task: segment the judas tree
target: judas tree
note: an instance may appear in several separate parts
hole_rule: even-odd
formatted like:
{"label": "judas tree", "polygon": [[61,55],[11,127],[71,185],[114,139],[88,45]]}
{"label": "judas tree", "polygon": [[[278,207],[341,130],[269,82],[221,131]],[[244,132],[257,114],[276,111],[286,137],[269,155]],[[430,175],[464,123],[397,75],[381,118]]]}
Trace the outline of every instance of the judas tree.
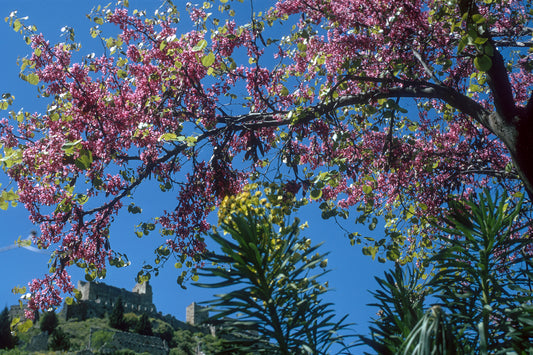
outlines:
{"label": "judas tree", "polygon": [[[209,230],[207,216],[228,195],[238,193],[248,182],[274,180],[280,195],[300,193],[319,202],[324,217],[344,217],[356,210],[356,219],[374,229],[380,218],[384,219],[386,238],[364,246],[365,253],[395,260],[408,259],[432,244],[428,234],[431,216],[439,216],[452,196],[466,196],[488,184],[500,184],[512,194],[533,194],[532,122],[531,2],[518,0],[278,0],[269,8],[256,9],[257,3],[211,0],[199,7],[188,4],[180,9],[169,1],[151,16],[144,11],[128,10],[126,1],[114,7],[96,8],[89,16],[94,24],[89,33],[106,48],[98,54],[82,53],[73,29],[67,29],[66,42],[53,44],[14,13],[6,20],[31,45],[32,55],[22,60],[21,77],[35,86],[49,104],[43,113],[11,112],[1,121],[2,167],[17,185],[17,191],[3,191],[0,207],[7,208],[9,201],[17,200],[25,206],[40,229],[37,245],[56,248],[50,274],[32,283],[30,307],[46,307],[59,302],[59,292],[73,290],[66,269],[74,264],[86,269],[89,278],[102,274],[107,264],[118,265],[125,263],[118,251],[112,251],[109,236],[110,224],[121,209],[140,214],[142,207],[129,202],[138,187],[150,180],[158,180],[160,189],[177,197],[161,216],[148,216],[137,232],[140,236],[156,229],[165,237],[158,251],[159,262],[172,257],[194,264],[205,247],[201,234]],[[0,106],[7,110],[13,98],[6,93]],[[360,235],[349,234],[353,242],[362,242]]]}

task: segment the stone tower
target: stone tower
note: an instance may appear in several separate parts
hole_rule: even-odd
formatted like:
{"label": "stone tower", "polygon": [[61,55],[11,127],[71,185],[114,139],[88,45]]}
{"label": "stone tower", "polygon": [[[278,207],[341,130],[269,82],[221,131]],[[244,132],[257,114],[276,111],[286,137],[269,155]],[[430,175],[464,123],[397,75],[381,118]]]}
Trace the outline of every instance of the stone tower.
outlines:
{"label": "stone tower", "polygon": [[209,317],[209,313],[207,309],[208,307],[201,306],[193,302],[186,309],[186,323],[191,324],[189,325],[197,326],[201,324],[206,321]]}
{"label": "stone tower", "polygon": [[152,288],[147,280],[146,282],[136,284],[133,289],[132,292],[140,295],[140,300],[141,304],[152,304],[153,295],[152,290]]}

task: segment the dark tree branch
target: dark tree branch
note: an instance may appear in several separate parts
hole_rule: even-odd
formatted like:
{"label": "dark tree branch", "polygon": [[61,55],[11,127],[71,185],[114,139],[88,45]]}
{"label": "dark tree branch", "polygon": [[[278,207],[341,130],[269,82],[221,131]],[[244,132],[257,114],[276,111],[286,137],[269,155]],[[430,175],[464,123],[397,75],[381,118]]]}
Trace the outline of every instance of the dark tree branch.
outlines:
{"label": "dark tree branch", "polygon": [[512,88],[503,57],[493,44],[494,55],[492,57],[492,65],[487,74],[489,79],[488,83],[492,93],[495,107],[497,113],[504,118],[507,123],[511,123],[516,120],[518,113],[513,94]]}
{"label": "dark tree branch", "polygon": [[533,41],[522,41],[516,40],[504,39],[500,40],[494,39],[493,42],[496,47],[506,47],[527,48],[532,48],[533,46]]}

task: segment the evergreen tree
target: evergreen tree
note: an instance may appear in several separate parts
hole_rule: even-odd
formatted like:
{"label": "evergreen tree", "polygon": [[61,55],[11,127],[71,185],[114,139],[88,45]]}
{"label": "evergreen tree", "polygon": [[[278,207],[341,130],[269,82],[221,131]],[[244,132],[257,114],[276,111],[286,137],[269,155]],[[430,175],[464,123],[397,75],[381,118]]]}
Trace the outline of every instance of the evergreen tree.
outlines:
{"label": "evergreen tree", "polygon": [[12,349],[15,345],[15,339],[11,333],[10,327],[10,323],[9,312],[6,306],[0,314],[0,349]]}
{"label": "evergreen tree", "polygon": [[69,335],[63,331],[61,327],[57,327],[52,333],[49,342],[49,348],[50,350],[59,351],[67,351],[70,349],[71,343],[70,345]]}
{"label": "evergreen tree", "polygon": [[126,322],[124,318],[124,309],[121,297],[120,296],[117,300],[117,301],[109,318],[109,326],[112,326],[111,327],[119,330],[126,331],[128,327]]}
{"label": "evergreen tree", "polygon": [[171,347],[176,344],[173,343],[174,330],[169,324],[165,323],[161,323],[155,330],[153,334],[159,337],[163,340],[167,342],[170,348]]}
{"label": "evergreen tree", "polygon": [[49,311],[51,312],[46,312],[44,313],[40,323],[40,327],[41,331],[46,332],[48,332],[48,334],[52,334],[57,327],[59,322],[57,316],[54,311]]}
{"label": "evergreen tree", "polygon": [[434,236],[435,254],[425,261],[427,270],[432,270],[432,277],[425,282],[421,277],[422,273],[408,269],[408,273],[404,273],[399,265],[393,271],[385,272],[385,278],[376,278],[381,288],[373,293],[377,301],[372,305],[380,308],[379,317],[372,322],[369,336],[360,336],[362,342],[380,354],[405,354],[414,355],[437,354],[533,354],[533,316],[531,284],[533,277],[531,259],[526,255],[511,257],[530,245],[528,226],[517,224],[517,218],[522,212],[522,200],[517,204],[511,204],[511,198],[488,189],[483,193],[465,200],[450,203],[450,211],[444,217],[447,226]]}
{"label": "evergreen tree", "polygon": [[135,332],[142,335],[153,335],[152,326],[148,316],[146,313],[143,313],[139,320],[135,329]]}
{"label": "evergreen tree", "polygon": [[[219,325],[228,336],[228,341],[224,341],[224,353],[241,354],[255,353],[270,354],[329,354],[332,346],[338,346],[341,351],[347,350],[347,324],[344,317],[336,321],[332,304],[324,301],[323,296],[328,291],[326,283],[319,279],[326,273],[327,259],[317,251],[320,245],[312,245],[311,240],[299,234],[302,229],[297,218],[290,225],[284,217],[297,207],[289,203],[265,208],[261,202],[262,192],[246,192],[227,199],[219,208],[219,222],[225,234],[215,231],[210,237],[220,246],[221,254],[205,253],[205,260],[215,266],[203,268],[199,275],[216,279],[209,283],[196,283],[199,287],[214,288],[232,286],[231,292],[220,294],[209,303],[216,314],[209,319],[209,323]],[[222,269],[219,265],[229,265]]]}

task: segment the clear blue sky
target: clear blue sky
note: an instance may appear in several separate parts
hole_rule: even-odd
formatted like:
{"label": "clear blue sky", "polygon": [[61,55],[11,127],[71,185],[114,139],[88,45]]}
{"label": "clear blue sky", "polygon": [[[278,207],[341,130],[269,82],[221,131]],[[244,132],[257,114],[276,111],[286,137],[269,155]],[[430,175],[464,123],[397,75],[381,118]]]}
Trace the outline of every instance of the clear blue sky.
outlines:
{"label": "clear blue sky", "polygon": [[[23,57],[29,54],[29,50],[19,34],[15,33],[3,20],[12,10],[18,10],[19,16],[29,16],[28,24],[33,24],[52,42],[60,41],[60,29],[64,26],[75,27],[78,41],[82,42],[82,53],[86,54],[99,49],[99,43],[88,36],[88,28],[92,25],[85,16],[99,1],[50,0],[46,2],[31,0],[8,1],[2,0],[0,4],[0,35],[3,53],[0,57],[0,93],[10,92],[16,99],[12,108],[16,111],[22,107],[27,111],[43,111],[47,101],[37,98],[36,88],[18,78],[17,57]],[[300,219],[309,222],[308,236],[316,243],[323,241],[322,252],[330,251],[329,266],[332,270],[327,276],[332,291],[327,299],[334,303],[338,315],[349,314],[348,320],[358,324],[355,329],[366,334],[369,319],[374,316],[376,309],[365,306],[373,300],[367,291],[376,289],[375,275],[381,276],[384,269],[393,266],[380,264],[369,257],[363,256],[359,247],[350,245],[347,239],[333,221],[323,221],[316,205],[299,214]],[[111,231],[113,248],[126,253],[132,262],[131,267],[120,269],[110,268],[105,283],[131,290],[135,283],[134,279],[143,261],[153,261],[153,247],[162,242],[155,234],[141,239],[135,238],[133,226],[141,220],[125,212],[120,215]],[[0,288],[0,306],[15,304],[19,298],[11,293],[12,286],[24,286],[34,277],[43,275],[47,270],[48,256],[21,249],[13,249],[0,253],[0,269],[4,271]],[[191,287],[183,291],[175,282],[178,273],[172,265],[168,265],[158,277],[151,279],[154,295],[154,302],[158,310],[165,314],[169,313],[183,321],[185,317],[185,307],[192,302],[204,301],[212,298],[212,291]],[[0,212],[0,222],[3,227],[0,236],[0,248],[11,244],[20,236],[24,237],[37,228],[29,222],[23,205]],[[160,200],[174,196],[156,194],[154,188],[148,187],[136,192],[136,202],[142,206],[145,212],[157,212],[160,208]],[[160,1],[130,0],[130,8],[153,10]],[[365,235],[370,235],[368,229],[355,225],[353,221],[344,224],[350,228],[364,228],[359,231]],[[71,268],[74,283],[83,278],[83,273]],[[0,171],[0,181],[4,188],[9,182]],[[379,226],[371,235],[379,236],[380,230]],[[259,6],[258,1],[255,5],[257,12]],[[6,117],[5,110],[0,116]],[[107,4],[110,0],[105,0],[102,4]]]}

